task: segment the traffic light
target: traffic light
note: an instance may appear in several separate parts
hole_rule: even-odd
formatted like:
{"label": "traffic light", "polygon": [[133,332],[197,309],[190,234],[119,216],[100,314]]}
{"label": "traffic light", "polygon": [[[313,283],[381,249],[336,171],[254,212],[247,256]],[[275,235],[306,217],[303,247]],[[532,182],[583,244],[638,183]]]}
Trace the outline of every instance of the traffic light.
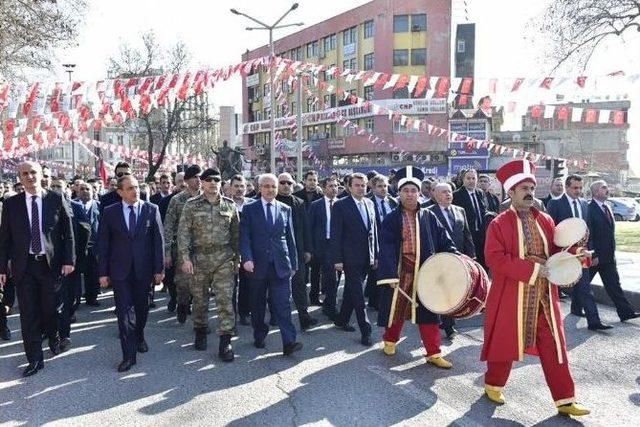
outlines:
{"label": "traffic light", "polygon": [[566,160],[564,159],[553,159],[552,172],[553,179],[558,178],[563,178],[567,176],[568,172],[568,170],[566,166]]}

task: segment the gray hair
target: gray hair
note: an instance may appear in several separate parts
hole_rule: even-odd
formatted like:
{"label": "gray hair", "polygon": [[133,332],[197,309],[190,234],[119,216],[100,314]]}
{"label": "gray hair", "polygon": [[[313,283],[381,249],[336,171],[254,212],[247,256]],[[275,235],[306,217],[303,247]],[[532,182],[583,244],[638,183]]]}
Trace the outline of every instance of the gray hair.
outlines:
{"label": "gray hair", "polygon": [[598,181],[594,181],[590,186],[590,190],[592,195],[596,193],[602,187],[607,185],[606,181],[602,180],[596,180]]}
{"label": "gray hair", "polygon": [[439,182],[441,183],[437,183],[433,188],[433,191],[436,191],[440,189],[444,189],[445,187],[451,191],[452,191],[452,188],[450,184],[446,182]]}
{"label": "gray hair", "polygon": [[261,174],[258,179],[258,185],[261,186],[263,185],[264,181],[268,180],[272,180],[275,183],[279,182],[278,181],[278,179],[276,175],[272,173],[264,173],[266,174]]}

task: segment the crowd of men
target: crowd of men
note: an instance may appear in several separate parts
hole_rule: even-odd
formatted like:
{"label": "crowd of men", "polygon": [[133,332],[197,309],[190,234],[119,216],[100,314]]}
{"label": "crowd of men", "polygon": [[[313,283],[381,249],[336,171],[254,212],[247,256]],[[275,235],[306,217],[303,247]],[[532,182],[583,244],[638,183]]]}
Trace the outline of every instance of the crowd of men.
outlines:
{"label": "crowd of men", "polygon": [[[355,332],[350,318],[355,315],[362,345],[371,346],[375,341],[367,307],[378,311],[378,325],[384,328],[383,353],[393,356],[405,319],[417,323],[427,352],[427,362],[444,370],[453,367],[440,353],[441,329],[449,340],[456,335],[454,318],[430,313],[423,305],[398,297],[397,288],[411,293],[416,269],[429,256],[438,252],[452,252],[473,258],[492,273],[494,261],[487,258],[497,238],[487,241],[493,220],[502,212],[518,209],[529,202],[540,211],[547,211],[556,224],[570,216],[585,219],[591,232],[586,246],[595,254],[572,293],[571,314],[586,317],[590,331],[612,328],[600,321],[589,283],[598,272],[623,321],[639,317],[622,292],[615,259],[615,222],[605,202],[610,193],[604,180],[591,183],[592,201],[583,200],[582,178],[576,174],[552,183],[549,196],[538,201],[528,187],[523,197],[503,182],[506,194],[493,191],[493,177],[470,170],[461,172],[452,182],[425,177],[421,170],[408,166],[384,176],[376,172],[320,177],[316,171],[307,171],[299,184],[289,173],[260,175],[249,181],[239,174],[224,182],[218,169],[191,165],[175,175],[161,174],[155,182],[139,183],[127,162],[118,163],[105,189],[100,179],[76,177],[70,181],[52,175],[48,167],[26,161],[18,166],[18,183],[3,182],[0,191],[2,215],[0,225],[0,338],[11,340],[6,318],[18,296],[23,343],[29,364],[22,374],[30,377],[44,367],[41,341],[46,340],[53,356],[71,347],[70,330],[80,303],[98,307],[101,289],[113,288],[122,354],[118,371],[125,372],[137,363],[137,354],[150,351],[144,333],[149,308],[154,306],[156,284],[169,294],[167,307],[181,325],[192,317],[195,350],[207,350],[209,300],[214,296],[217,312],[218,357],[227,363],[235,359],[230,338],[239,332],[236,323],[253,326],[253,346],[263,349],[270,325],[280,328],[284,356],[302,349],[292,318],[291,299],[297,311],[300,330],[307,331],[320,320],[311,316],[309,306],[321,306],[321,313],[342,331]],[[489,363],[488,379],[508,375],[508,367]],[[500,404],[504,400],[496,384],[487,383],[487,396]],[[338,286],[344,276],[343,300],[338,301]],[[545,268],[534,268],[534,276]]]}

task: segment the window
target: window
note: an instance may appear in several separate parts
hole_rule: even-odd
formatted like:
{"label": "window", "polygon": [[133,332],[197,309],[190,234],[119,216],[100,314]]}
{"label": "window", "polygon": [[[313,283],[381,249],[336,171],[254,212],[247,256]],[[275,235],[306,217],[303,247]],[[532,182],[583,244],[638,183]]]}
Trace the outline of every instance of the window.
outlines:
{"label": "window", "polygon": [[412,49],[411,52],[411,65],[416,66],[420,65],[421,66],[427,65],[426,64],[426,49]]}
{"label": "window", "polygon": [[297,114],[297,108],[296,103],[295,101],[291,103],[291,110],[292,114]]}
{"label": "window", "polygon": [[336,34],[331,35],[324,38],[324,50],[326,51],[335,50],[336,48]]}
{"label": "window", "polygon": [[343,63],[343,70],[348,70],[346,69],[355,70],[357,69],[357,63],[356,58],[351,58],[353,59],[344,60]]}
{"label": "window", "polygon": [[398,33],[407,32],[409,31],[409,16],[407,15],[396,15],[395,17],[394,15],[394,20],[393,27],[394,33]]}
{"label": "window", "polygon": [[271,118],[270,115],[271,115],[271,111],[270,108],[265,108],[264,111],[264,117],[266,120]]}
{"label": "window", "polygon": [[426,31],[427,29],[427,21],[426,14],[414,14],[412,15],[411,16],[411,31],[419,32],[420,31]]}
{"label": "window", "polygon": [[369,85],[364,87],[364,99],[369,101],[374,99],[374,89],[373,85]]}
{"label": "window", "polygon": [[395,49],[393,55],[393,65],[396,66],[405,66],[409,65],[408,58],[408,49]]}
{"label": "window", "polygon": [[310,112],[315,111],[314,98],[308,98],[307,101],[307,112]]}
{"label": "window", "polygon": [[324,108],[328,108],[330,107],[331,97],[330,95],[324,95],[323,98],[323,104]]}
{"label": "window", "polygon": [[367,70],[372,70],[374,67],[374,55],[375,54],[372,53],[364,55],[363,69],[366,71]]}
{"label": "window", "polygon": [[459,40],[457,43],[457,53],[465,53],[466,49],[466,44],[465,40]]}
{"label": "window", "polygon": [[374,35],[374,22],[373,20],[369,20],[364,22],[364,37],[365,39],[372,38]]}
{"label": "window", "polygon": [[[326,81],[330,81],[335,79],[335,76],[331,73],[327,73],[326,76]],[[332,69],[330,68],[336,67],[336,64],[330,64],[327,69]]]}
{"label": "window", "polygon": [[357,27],[355,26],[343,31],[343,45],[347,45],[351,44],[356,43],[357,39]]}
{"label": "window", "polygon": [[308,43],[307,46],[307,58],[316,57],[318,56],[318,41],[313,41],[315,42]]}
{"label": "window", "polygon": [[404,87],[393,91],[393,98],[396,99],[405,99],[409,98],[408,88],[406,86]]}
{"label": "window", "polygon": [[374,119],[373,117],[369,117],[364,119],[364,126],[367,132],[371,134],[374,133]]}
{"label": "window", "polygon": [[270,92],[270,84],[268,83],[263,85],[263,96],[268,96]]}
{"label": "window", "polygon": [[289,87],[288,81],[284,80],[281,83],[281,89],[283,93],[285,93],[289,92],[290,88]]}

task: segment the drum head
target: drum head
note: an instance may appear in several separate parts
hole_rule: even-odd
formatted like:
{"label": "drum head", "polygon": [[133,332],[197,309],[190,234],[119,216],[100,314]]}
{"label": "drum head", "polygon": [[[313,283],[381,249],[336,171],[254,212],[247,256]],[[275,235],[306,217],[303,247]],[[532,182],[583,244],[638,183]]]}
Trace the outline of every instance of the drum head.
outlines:
{"label": "drum head", "polygon": [[559,252],[550,257],[547,262],[549,270],[548,280],[552,283],[558,286],[565,287],[571,286],[579,280],[582,274],[582,263],[573,255],[566,252]]}
{"label": "drum head", "polygon": [[466,265],[457,255],[448,253],[438,253],[428,258],[423,264],[418,272],[417,289],[417,294],[422,304],[429,310],[437,314],[446,314],[459,305],[465,298],[471,285],[471,277]]}
{"label": "drum head", "polygon": [[583,219],[577,218],[567,218],[554,227],[554,242],[558,247],[565,248],[570,247],[582,240],[588,232],[588,228],[586,223]]}

